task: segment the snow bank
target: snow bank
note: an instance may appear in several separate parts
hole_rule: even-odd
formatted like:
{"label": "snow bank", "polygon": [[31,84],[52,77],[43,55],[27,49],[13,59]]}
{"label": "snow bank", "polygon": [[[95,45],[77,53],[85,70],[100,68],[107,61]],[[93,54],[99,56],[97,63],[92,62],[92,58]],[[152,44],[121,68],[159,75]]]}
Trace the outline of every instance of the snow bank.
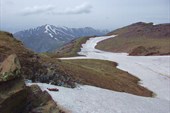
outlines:
{"label": "snow bank", "polygon": [[[170,109],[169,107],[170,103],[169,101],[155,98],[149,98],[137,96],[125,93],[117,92],[104,89],[86,85],[77,87],[73,89],[56,86],[42,83],[37,83],[40,87],[43,90],[47,90],[54,100],[61,106],[62,106],[66,109],[74,113],[169,113]],[[60,92],[49,91],[46,89],[49,88],[58,88]],[[32,85],[34,83],[28,83],[28,85]]]}

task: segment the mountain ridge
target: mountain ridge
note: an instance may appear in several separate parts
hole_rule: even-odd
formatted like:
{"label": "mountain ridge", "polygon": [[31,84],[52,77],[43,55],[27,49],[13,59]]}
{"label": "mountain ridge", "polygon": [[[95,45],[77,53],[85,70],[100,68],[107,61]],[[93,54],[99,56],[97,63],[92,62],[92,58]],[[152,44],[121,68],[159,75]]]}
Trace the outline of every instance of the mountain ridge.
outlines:
{"label": "mountain ridge", "polygon": [[14,33],[14,36],[18,39],[22,41],[26,46],[27,47],[37,52],[44,52],[53,50],[57,48],[66,43],[67,43],[72,40],[83,36],[89,36],[98,35],[98,36],[106,34],[109,31],[105,30],[97,30],[93,28],[89,27],[79,28],[69,28],[64,26],[62,27],[57,27],[53,25],[46,24],[38,27],[25,30]]}
{"label": "mountain ridge", "polygon": [[152,23],[138,22],[136,23],[134,23],[130,25],[120,28],[117,29],[112,31],[107,34],[108,35],[118,34],[121,38],[121,36],[129,38],[127,37],[135,37],[144,36],[142,37],[147,36],[149,36],[151,38],[169,38],[170,36],[170,23],[155,24],[151,22]]}

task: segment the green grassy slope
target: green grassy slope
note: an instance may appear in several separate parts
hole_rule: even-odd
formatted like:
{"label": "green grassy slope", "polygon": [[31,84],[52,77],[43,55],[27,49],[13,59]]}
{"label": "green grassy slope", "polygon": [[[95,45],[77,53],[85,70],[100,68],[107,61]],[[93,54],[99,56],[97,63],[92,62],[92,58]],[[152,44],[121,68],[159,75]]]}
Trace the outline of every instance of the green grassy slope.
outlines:
{"label": "green grassy slope", "polygon": [[138,84],[139,79],[135,77],[124,71],[120,70],[116,68],[117,64],[112,62],[100,60],[87,60],[83,59],[85,60],[62,60],[59,62],[58,63],[59,65],[58,70],[61,70],[59,71],[64,72],[73,77],[78,83],[82,84],[91,85],[95,86],[112,90],[116,91],[125,92],[137,95],[148,96],[152,96],[152,92],[143,87],[139,85]]}

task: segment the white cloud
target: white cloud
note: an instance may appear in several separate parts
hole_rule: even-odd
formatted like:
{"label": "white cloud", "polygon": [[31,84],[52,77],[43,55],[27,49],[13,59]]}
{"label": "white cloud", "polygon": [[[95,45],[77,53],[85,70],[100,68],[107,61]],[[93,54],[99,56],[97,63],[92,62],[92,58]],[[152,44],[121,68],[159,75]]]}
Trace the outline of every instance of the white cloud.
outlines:
{"label": "white cloud", "polygon": [[44,14],[48,14],[61,15],[76,14],[86,14],[91,12],[92,7],[91,5],[87,3],[83,3],[83,4],[70,8],[66,8],[61,11],[60,11],[55,8],[58,8],[52,5],[40,6],[27,7],[23,9],[20,13],[20,14],[24,16],[31,15]]}
{"label": "white cloud", "polygon": [[87,3],[83,3],[83,4],[76,6],[72,8],[66,8],[65,10],[57,12],[54,12],[54,14],[79,14],[90,13],[92,8],[92,6],[91,5]]}
{"label": "white cloud", "polygon": [[48,13],[55,9],[56,8],[52,5],[48,5],[44,6],[36,6],[24,8],[22,12],[20,13],[25,16],[26,15],[32,15],[37,14]]}

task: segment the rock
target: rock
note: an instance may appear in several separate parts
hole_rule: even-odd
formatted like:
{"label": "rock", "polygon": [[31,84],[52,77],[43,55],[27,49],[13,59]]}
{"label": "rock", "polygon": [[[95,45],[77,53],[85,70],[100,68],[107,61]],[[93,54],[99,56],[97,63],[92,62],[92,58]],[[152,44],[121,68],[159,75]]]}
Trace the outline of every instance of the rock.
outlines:
{"label": "rock", "polygon": [[129,54],[129,55],[136,56],[140,56],[138,55],[142,56],[155,55],[159,55],[160,54],[158,50],[156,49],[159,49],[155,47],[151,47],[147,48],[143,46],[139,46],[133,49],[132,50]]}
{"label": "rock", "polygon": [[0,113],[64,113],[64,111],[59,109],[59,108],[48,93],[47,91],[41,91],[41,89],[36,85],[29,87],[26,86],[22,76],[21,75],[20,70],[21,72],[21,68],[19,60],[15,54],[11,55],[4,61],[0,67],[0,75],[1,79],[0,84]]}
{"label": "rock", "polygon": [[23,113],[28,113],[26,112],[33,113],[66,113],[62,110],[60,110],[60,109],[57,105],[53,100],[51,96],[49,95],[47,91],[41,91],[41,90],[38,85],[33,85],[29,87],[29,95],[28,97],[29,99],[27,103],[28,103],[27,107]]}
{"label": "rock", "polygon": [[16,55],[14,54],[12,55],[11,55],[4,61],[0,67],[0,79],[1,77],[0,84],[0,113],[19,113],[25,108],[26,104],[27,96],[27,92],[25,84],[23,79],[21,75],[20,74],[20,69],[21,67],[18,59]]}
{"label": "rock", "polygon": [[21,67],[18,57],[15,55],[17,54],[13,54],[11,55],[6,59],[5,60],[0,67],[0,82],[5,81],[12,80],[13,79],[21,76]]}
{"label": "rock", "polygon": [[148,51],[145,47],[141,46],[139,46],[135,48],[130,52],[129,56],[130,55],[140,55],[148,52]]}

